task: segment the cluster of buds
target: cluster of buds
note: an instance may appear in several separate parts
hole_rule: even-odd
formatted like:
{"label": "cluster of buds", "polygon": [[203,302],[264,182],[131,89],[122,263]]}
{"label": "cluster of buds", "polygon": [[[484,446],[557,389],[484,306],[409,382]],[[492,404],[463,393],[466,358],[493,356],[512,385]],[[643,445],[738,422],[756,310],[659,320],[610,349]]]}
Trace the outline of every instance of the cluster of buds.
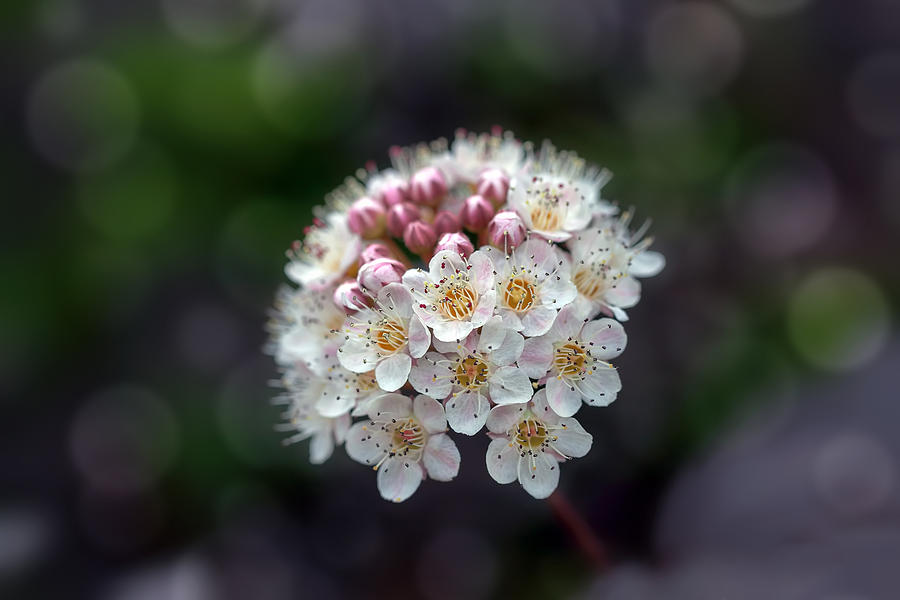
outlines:
{"label": "cluster of buds", "polygon": [[581,406],[607,406],[617,397],[622,383],[612,361],[624,351],[626,311],[640,300],[640,278],[656,275],[665,265],[661,254],[648,250],[651,240],[630,229],[631,214],[600,198],[609,173],[547,143],[538,150],[505,132],[477,135],[459,132],[451,145],[442,140],[409,148],[392,148],[390,169],[362,171],[331,194],[303,238],[291,247],[286,273],[296,286],[281,290],[271,324],[271,350],[282,372],[280,401],[287,406],[282,427],[292,434],[287,441],[310,440],[310,461],[323,463],[341,443],[352,459],[376,469],[379,494],[390,501],[404,501],[427,479],[450,481],[458,472],[461,459],[452,436],[487,433],[486,464],[489,475],[499,483],[517,482],[536,499],[549,496],[557,486],[560,464],[588,453],[593,439],[574,418]]}

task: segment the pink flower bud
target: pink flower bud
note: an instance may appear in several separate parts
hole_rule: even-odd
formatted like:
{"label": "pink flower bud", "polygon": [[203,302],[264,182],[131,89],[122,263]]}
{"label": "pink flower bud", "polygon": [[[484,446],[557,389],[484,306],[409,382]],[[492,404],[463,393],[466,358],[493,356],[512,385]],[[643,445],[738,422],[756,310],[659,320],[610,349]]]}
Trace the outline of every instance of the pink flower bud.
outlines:
{"label": "pink flower bud", "polygon": [[354,311],[361,310],[369,306],[369,298],[363,291],[357,281],[350,280],[343,283],[338,286],[335,291],[333,297],[335,304],[341,308],[348,311]]}
{"label": "pink flower bud", "polygon": [[439,211],[434,218],[433,225],[438,236],[448,233],[460,231],[461,227],[461,224],[457,215],[449,211]]}
{"label": "pink flower bud", "polygon": [[366,239],[371,239],[379,237],[384,234],[386,222],[386,211],[382,203],[369,197],[361,197],[350,206],[348,213],[348,227],[355,233]]}
{"label": "pink flower bud", "polygon": [[488,225],[488,233],[489,243],[497,248],[505,250],[514,248],[518,246],[525,240],[527,231],[525,224],[516,212],[512,211],[501,211],[495,215]]}
{"label": "pink flower bud", "polygon": [[440,202],[447,192],[447,185],[444,177],[441,171],[437,167],[430,166],[421,169],[414,173],[410,181],[410,196],[413,202],[419,204],[435,206]]}
{"label": "pink flower bud", "polygon": [[393,255],[389,248],[385,245],[380,243],[373,243],[365,247],[360,254],[359,261],[360,265],[370,262],[378,258],[393,258]]}
{"label": "pink flower bud", "polygon": [[387,212],[387,227],[391,235],[398,238],[402,237],[404,231],[407,225],[412,222],[420,219],[420,211],[415,205],[407,202],[394,205]]}
{"label": "pink flower bud", "polygon": [[494,208],[490,201],[479,195],[473,195],[466,199],[460,213],[461,220],[464,226],[470,231],[477,232],[486,228],[494,213]]}
{"label": "pink flower bud", "polygon": [[509,187],[509,178],[503,170],[495,168],[490,168],[482,172],[479,177],[477,184],[477,193],[492,202],[496,206],[502,205],[506,200]]}
{"label": "pink flower bud", "polygon": [[408,197],[408,185],[406,181],[398,176],[385,180],[378,190],[377,196],[388,208],[397,204],[407,201]]}
{"label": "pink flower bud", "polygon": [[474,251],[473,245],[467,236],[459,232],[451,232],[443,235],[438,242],[434,253],[444,250],[450,251],[456,253],[461,254],[467,257]]}
{"label": "pink flower bud", "polygon": [[396,260],[388,258],[378,258],[361,266],[358,272],[357,279],[360,286],[372,295],[376,295],[381,288],[389,283],[399,282],[406,270],[403,264]]}
{"label": "pink flower bud", "polygon": [[431,253],[437,240],[437,235],[433,227],[421,221],[415,221],[406,226],[403,237],[404,242],[408,249],[414,253],[419,254]]}

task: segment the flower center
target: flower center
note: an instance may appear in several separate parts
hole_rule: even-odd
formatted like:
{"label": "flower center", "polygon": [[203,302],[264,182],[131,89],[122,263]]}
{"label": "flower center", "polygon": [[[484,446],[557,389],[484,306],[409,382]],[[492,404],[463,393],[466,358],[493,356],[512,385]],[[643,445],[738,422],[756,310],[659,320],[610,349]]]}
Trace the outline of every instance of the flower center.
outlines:
{"label": "flower center", "polygon": [[586,266],[577,270],[573,277],[573,281],[580,294],[591,300],[596,300],[601,297],[606,288],[605,272],[601,269],[599,273],[594,271],[596,270]]}
{"label": "flower center", "polygon": [[520,447],[526,447],[532,450],[538,449],[547,442],[548,434],[547,429],[543,422],[533,418],[526,418],[518,423],[515,430],[515,441]]}
{"label": "flower center", "polygon": [[391,354],[402,348],[407,343],[407,333],[405,327],[396,321],[389,319],[383,319],[374,329],[372,334],[375,344],[383,354]]}
{"label": "flower center", "polygon": [[488,367],[485,362],[475,357],[470,356],[458,362],[455,372],[457,381],[461,386],[471,390],[478,389],[487,383],[488,379]]}
{"label": "flower center", "polygon": [[458,320],[462,320],[471,316],[474,311],[477,297],[475,291],[467,284],[461,285],[454,285],[447,288],[439,302],[439,309],[441,313],[449,319]]}
{"label": "flower center", "polygon": [[393,432],[391,443],[392,445],[391,452],[395,455],[407,456],[413,459],[418,459],[424,448],[426,439],[426,435],[423,428],[416,419],[410,417],[405,420],[396,422]]}
{"label": "flower center", "polygon": [[556,205],[543,202],[530,210],[530,216],[532,225],[535,230],[550,231],[555,231],[561,228],[561,219]]}
{"label": "flower center", "polygon": [[586,347],[581,345],[575,341],[570,341],[556,348],[554,358],[554,365],[559,375],[566,377],[580,377],[591,366],[592,361],[588,354]]}
{"label": "flower center", "polygon": [[528,310],[534,304],[536,292],[534,285],[530,281],[520,276],[509,278],[504,293],[504,300],[509,308],[519,312]]}

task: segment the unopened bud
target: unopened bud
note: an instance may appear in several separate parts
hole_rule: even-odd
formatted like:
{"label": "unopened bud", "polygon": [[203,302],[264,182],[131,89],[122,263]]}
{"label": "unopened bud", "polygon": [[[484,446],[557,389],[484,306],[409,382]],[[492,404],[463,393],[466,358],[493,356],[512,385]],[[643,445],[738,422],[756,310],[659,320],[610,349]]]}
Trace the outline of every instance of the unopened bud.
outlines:
{"label": "unopened bud", "polygon": [[420,211],[415,205],[407,202],[404,202],[393,206],[388,210],[387,217],[387,224],[388,230],[393,237],[401,238],[406,227],[410,223],[420,219]]}
{"label": "unopened bud", "polygon": [[338,286],[335,291],[333,297],[335,304],[347,311],[356,311],[364,309],[369,306],[369,298],[363,291],[357,281],[350,280],[343,283]]}
{"label": "unopened bud", "polygon": [[393,258],[393,254],[386,245],[379,243],[372,243],[365,247],[360,254],[359,261],[360,265],[370,262],[378,258]]}
{"label": "unopened bud", "polygon": [[443,235],[438,241],[435,249],[435,253],[444,250],[450,251],[468,257],[474,250],[473,244],[467,236],[459,232],[451,232]]}
{"label": "unopened bud", "polygon": [[447,193],[447,185],[443,173],[436,167],[430,166],[421,169],[412,175],[410,180],[409,193],[411,200],[418,204],[433,206],[437,205]]}
{"label": "unopened bud", "polygon": [[503,170],[495,168],[490,168],[482,172],[479,176],[477,184],[477,193],[490,201],[496,206],[501,206],[506,200],[510,181],[508,176]]}
{"label": "unopened bud", "polygon": [[460,217],[463,225],[470,231],[477,232],[484,230],[487,226],[494,214],[494,208],[490,201],[479,195],[473,195],[466,199],[464,204],[460,212]]}
{"label": "unopened bud", "polygon": [[372,239],[380,237],[384,234],[386,223],[386,211],[384,206],[381,202],[368,197],[361,197],[350,206],[348,213],[348,226],[350,230],[359,235],[365,239]]}
{"label": "unopened bud", "polygon": [[415,221],[406,226],[403,237],[404,242],[408,249],[416,254],[420,254],[431,253],[437,240],[437,236],[433,227],[421,221]]}
{"label": "unopened bud", "polygon": [[461,224],[457,215],[449,211],[441,210],[435,216],[433,222],[436,234],[440,236],[446,233],[458,232],[461,228]]}
{"label": "unopened bud", "polygon": [[357,279],[360,286],[372,295],[376,295],[380,289],[389,283],[395,283],[401,281],[402,276],[406,270],[403,264],[396,260],[388,258],[378,258],[361,266],[358,272]]}
{"label": "unopened bud", "polygon": [[501,211],[495,215],[488,225],[488,240],[491,245],[504,250],[515,248],[525,241],[527,229],[524,223],[517,213],[513,211]]}

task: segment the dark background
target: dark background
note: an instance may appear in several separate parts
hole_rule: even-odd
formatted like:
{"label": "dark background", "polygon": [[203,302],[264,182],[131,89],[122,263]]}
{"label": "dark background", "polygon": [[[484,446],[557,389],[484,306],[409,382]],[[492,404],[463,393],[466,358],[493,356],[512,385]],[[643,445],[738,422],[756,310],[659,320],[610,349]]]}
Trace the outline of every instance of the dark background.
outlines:
{"label": "dark background", "polygon": [[[892,0],[807,0],[490,2],[483,0],[156,0],[35,0],[3,3],[0,162],[3,199],[0,317],[0,594],[5,598],[89,598],[120,599],[413,597],[442,598],[896,598],[900,587],[900,346],[896,326],[900,281],[900,4]],[[614,405],[578,414],[595,439],[590,456],[564,465],[561,488],[613,552],[616,568],[597,577],[546,506],[514,486],[497,486],[484,471],[485,438],[458,439],[464,462],[453,484],[428,483],[404,505],[379,500],[373,474],[338,452],[322,467],[308,465],[306,444],[284,448],[273,428],[280,411],[268,403],[275,368],[261,352],[268,307],[283,276],[284,254],[325,194],[370,159],[386,167],[387,147],[452,135],[457,126],[480,132],[498,124],[538,142],[546,137],[615,172],[606,195],[646,219],[669,265],[661,276],[645,281],[643,302],[630,312],[628,350],[617,363],[625,387]]]}

